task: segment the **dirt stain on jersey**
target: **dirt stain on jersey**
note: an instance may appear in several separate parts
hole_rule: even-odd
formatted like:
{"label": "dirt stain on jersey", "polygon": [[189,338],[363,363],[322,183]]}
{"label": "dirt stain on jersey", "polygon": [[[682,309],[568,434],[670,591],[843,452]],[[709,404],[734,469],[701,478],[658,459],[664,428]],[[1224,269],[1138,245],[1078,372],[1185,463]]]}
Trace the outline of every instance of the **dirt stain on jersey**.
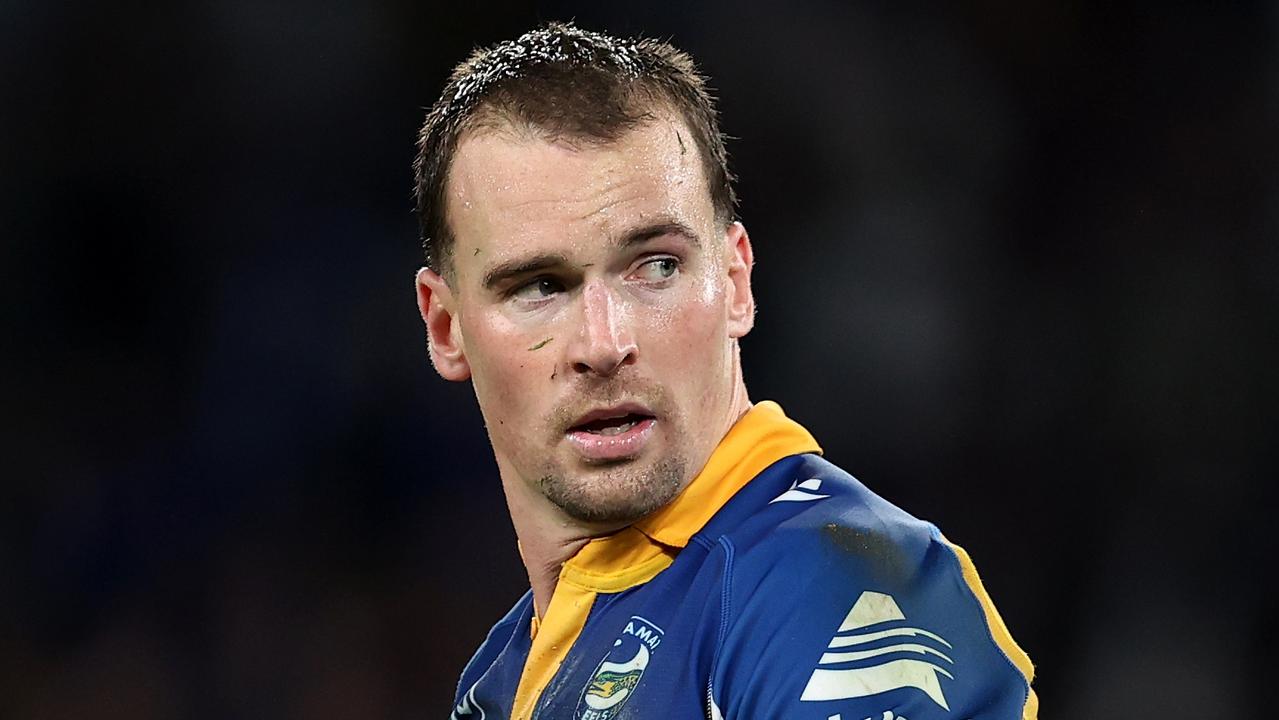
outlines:
{"label": "dirt stain on jersey", "polygon": [[886,535],[869,531],[865,529],[848,527],[829,522],[822,527],[823,538],[845,555],[856,561],[857,567],[853,569],[859,574],[868,569],[877,577],[894,584],[907,580],[910,570],[907,566],[907,559],[900,548]]}

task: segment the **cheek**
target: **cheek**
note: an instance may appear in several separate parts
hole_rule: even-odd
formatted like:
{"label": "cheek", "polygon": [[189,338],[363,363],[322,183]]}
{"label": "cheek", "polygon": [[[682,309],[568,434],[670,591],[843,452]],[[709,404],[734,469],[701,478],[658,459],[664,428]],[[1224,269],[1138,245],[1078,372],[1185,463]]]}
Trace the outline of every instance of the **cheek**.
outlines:
{"label": "cheek", "polygon": [[550,367],[538,351],[529,351],[526,334],[500,320],[495,322],[474,322],[465,327],[467,358],[472,370],[472,381],[483,415],[493,431],[513,423],[523,426],[518,422],[533,405],[538,385],[534,381],[543,365]]}
{"label": "cheek", "polygon": [[647,309],[644,315],[648,347],[651,351],[650,363],[668,370],[665,379],[673,385],[692,385],[705,383],[706,374],[713,374],[721,368],[720,358],[727,346],[727,316],[724,308],[722,290],[710,282],[699,282],[690,288],[683,301],[666,308]]}

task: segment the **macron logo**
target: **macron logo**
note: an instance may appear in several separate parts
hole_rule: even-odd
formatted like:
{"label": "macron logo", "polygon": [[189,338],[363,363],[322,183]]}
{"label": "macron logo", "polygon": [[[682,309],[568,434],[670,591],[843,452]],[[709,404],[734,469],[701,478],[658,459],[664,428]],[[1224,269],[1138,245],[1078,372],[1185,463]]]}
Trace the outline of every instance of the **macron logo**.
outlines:
{"label": "macron logo", "polygon": [[830,496],[823,494],[816,494],[821,485],[821,479],[813,478],[799,482],[793,482],[789,489],[768,503],[772,504],[778,502],[802,502],[820,500]]}
{"label": "macron logo", "polygon": [[949,710],[938,676],[942,675],[953,680],[954,676],[937,663],[943,662],[952,666],[955,662],[938,648],[950,649],[951,645],[942,637],[923,629],[899,625],[865,631],[872,626],[906,619],[892,596],[867,590],[861,594],[832,639],[802,693],[801,701],[824,701],[865,697],[911,686],[923,692],[943,709]]}

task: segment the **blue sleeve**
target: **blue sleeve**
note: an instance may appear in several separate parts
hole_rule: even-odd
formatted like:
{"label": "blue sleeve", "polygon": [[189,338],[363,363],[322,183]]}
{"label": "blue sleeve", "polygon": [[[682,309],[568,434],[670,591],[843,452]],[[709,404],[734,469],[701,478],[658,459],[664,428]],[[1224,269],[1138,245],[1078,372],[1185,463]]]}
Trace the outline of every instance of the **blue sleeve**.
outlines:
{"label": "blue sleeve", "polygon": [[732,538],[720,538],[728,559],[723,597],[725,623],[711,676],[712,715],[732,720],[795,717],[844,720],[937,720],[945,718],[1016,720],[1035,718],[1037,702],[1029,685],[1033,672],[1024,653],[1013,643],[962,550],[948,543],[932,525],[918,521],[862,524],[842,522],[839,517],[775,528],[767,543],[735,545]]}

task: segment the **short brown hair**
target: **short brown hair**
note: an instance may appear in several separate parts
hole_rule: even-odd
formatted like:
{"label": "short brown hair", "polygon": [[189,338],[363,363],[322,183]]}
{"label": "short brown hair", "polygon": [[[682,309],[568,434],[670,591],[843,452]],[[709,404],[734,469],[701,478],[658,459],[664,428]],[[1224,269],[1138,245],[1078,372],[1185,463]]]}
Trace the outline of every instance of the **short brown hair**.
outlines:
{"label": "short brown hair", "polygon": [[624,39],[580,29],[569,23],[551,23],[515,39],[476,51],[454,69],[441,95],[428,112],[418,138],[418,152],[414,163],[416,207],[427,266],[440,273],[451,270],[452,237],[445,212],[447,175],[461,135],[470,128],[512,126],[531,129],[553,139],[606,143],[655,118],[654,109],[674,110],[687,125],[700,152],[716,218],[725,224],[733,220],[736,198],[714,101],[690,56],[665,42],[649,39]]}

